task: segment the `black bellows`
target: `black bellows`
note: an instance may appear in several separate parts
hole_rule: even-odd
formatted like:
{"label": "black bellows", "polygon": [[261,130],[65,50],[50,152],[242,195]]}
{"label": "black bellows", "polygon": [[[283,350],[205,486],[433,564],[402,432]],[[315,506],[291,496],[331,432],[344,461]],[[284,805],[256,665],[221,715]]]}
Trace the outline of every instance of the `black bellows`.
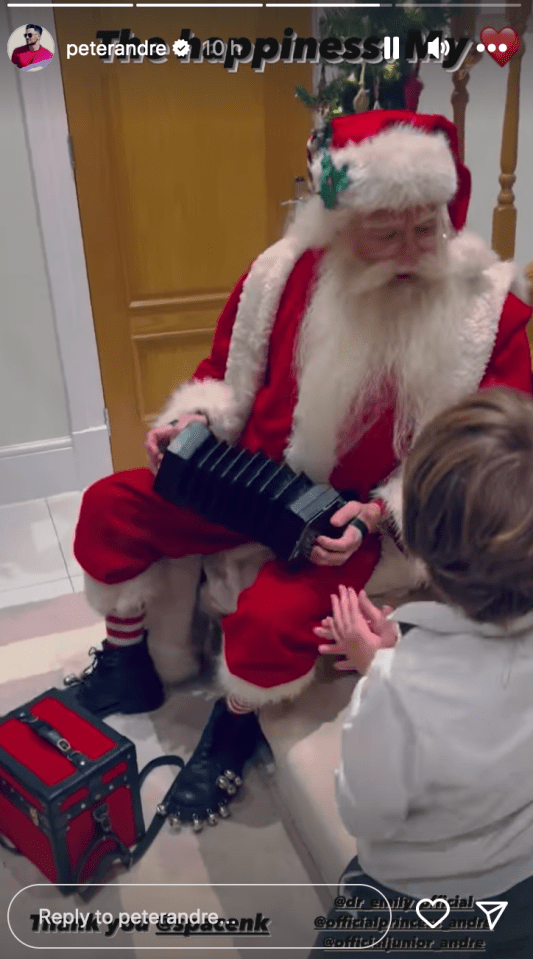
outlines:
{"label": "black bellows", "polygon": [[285,464],[276,463],[261,453],[253,454],[246,450],[240,450],[220,441],[201,423],[193,422],[183,429],[166,450],[154,483],[155,492],[176,505],[186,507],[215,523],[224,526],[268,547],[281,559],[290,560],[308,556],[317,536],[322,534],[339,539],[345,528],[331,526],[329,518],[347,502],[330,486],[314,483],[303,473],[297,474]]}

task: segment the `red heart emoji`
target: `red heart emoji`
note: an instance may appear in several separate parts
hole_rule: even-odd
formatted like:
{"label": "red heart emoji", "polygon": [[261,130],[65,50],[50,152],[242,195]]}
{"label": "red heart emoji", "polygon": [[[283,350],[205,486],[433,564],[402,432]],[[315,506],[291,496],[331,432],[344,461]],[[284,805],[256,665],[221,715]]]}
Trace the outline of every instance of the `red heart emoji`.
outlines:
{"label": "red heart emoji", "polygon": [[[515,30],[509,27],[504,28],[498,32],[493,27],[485,27],[480,34],[480,39],[490,56],[502,67],[510,60],[519,49],[520,45],[520,39]],[[504,51],[499,49],[500,45],[505,45],[506,49]],[[489,44],[494,45],[495,49],[489,49]]]}

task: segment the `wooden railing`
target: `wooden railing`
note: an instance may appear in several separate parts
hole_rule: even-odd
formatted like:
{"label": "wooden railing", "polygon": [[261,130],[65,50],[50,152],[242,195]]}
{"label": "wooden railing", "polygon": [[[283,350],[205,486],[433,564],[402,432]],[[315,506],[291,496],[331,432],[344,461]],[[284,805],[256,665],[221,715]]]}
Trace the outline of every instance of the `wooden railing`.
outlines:
{"label": "wooden railing", "polygon": [[506,8],[509,24],[520,36],[520,50],[509,62],[509,68],[502,138],[501,155],[500,191],[493,214],[492,233],[492,247],[503,260],[512,259],[515,251],[516,226],[517,214],[513,189],[516,178],[515,174],[518,152],[518,143],[521,63],[525,50],[523,36],[532,7],[532,0],[524,0],[519,8],[510,6]]}
{"label": "wooden railing", "polygon": [[[525,51],[524,34],[532,9],[532,0],[523,0],[521,7],[507,6],[506,12],[509,25],[519,34],[521,48],[509,63],[504,120],[502,133],[499,182],[500,190],[493,213],[492,230],[492,247],[503,260],[512,259],[515,251],[517,213],[513,188],[515,182],[518,152],[521,62]],[[453,91],[451,98],[454,122],[458,131],[461,159],[464,160],[466,107],[469,101],[468,85],[470,72],[482,55],[473,46],[473,51],[468,55],[460,69],[452,74]],[[476,37],[477,8],[460,7],[452,20],[451,31],[455,39],[466,36]],[[533,260],[525,269],[530,301],[533,305]],[[533,320],[530,338],[533,347]]]}
{"label": "wooden railing", "polygon": [[[483,54],[477,52],[475,44],[458,71],[452,73],[453,90],[451,100],[453,111],[453,121],[458,130],[459,148],[461,160],[465,160],[465,128],[466,108],[470,98],[467,87],[470,71],[475,64],[480,60]],[[452,18],[451,27],[451,34],[455,40],[464,37],[474,38],[478,13],[477,8],[460,7],[456,15]]]}

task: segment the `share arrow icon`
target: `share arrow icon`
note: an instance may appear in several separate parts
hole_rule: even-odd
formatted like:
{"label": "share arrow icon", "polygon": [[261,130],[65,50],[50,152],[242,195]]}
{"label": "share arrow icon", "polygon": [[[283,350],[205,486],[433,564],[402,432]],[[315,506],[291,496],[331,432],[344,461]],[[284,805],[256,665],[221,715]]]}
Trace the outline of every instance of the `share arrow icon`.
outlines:
{"label": "share arrow icon", "polygon": [[486,915],[488,922],[490,931],[493,931],[508,904],[508,901],[480,901],[475,903]]}

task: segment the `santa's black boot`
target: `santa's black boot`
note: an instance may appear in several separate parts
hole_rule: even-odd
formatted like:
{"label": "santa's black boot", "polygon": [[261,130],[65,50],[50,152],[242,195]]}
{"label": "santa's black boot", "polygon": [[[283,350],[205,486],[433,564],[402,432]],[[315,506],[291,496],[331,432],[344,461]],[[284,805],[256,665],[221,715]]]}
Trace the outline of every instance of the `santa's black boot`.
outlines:
{"label": "santa's black boot", "polygon": [[93,663],[79,676],[68,676],[64,681],[74,699],[83,707],[92,713],[101,717],[113,714],[133,714],[153,711],[161,706],[165,698],[163,687],[148,650],[146,631],[141,642],[119,648],[105,641],[100,651],[94,647],[88,651],[93,657]]}
{"label": "santa's black boot", "polygon": [[176,780],[172,793],[173,825],[192,824],[196,830],[200,830],[206,820],[213,826],[217,821],[217,814],[225,818],[229,813],[227,805],[235,796],[243,781],[243,770],[246,763],[253,755],[258,747],[266,742],[255,713],[235,714],[228,709],[224,699],[219,699],[216,703],[196,749]]}

